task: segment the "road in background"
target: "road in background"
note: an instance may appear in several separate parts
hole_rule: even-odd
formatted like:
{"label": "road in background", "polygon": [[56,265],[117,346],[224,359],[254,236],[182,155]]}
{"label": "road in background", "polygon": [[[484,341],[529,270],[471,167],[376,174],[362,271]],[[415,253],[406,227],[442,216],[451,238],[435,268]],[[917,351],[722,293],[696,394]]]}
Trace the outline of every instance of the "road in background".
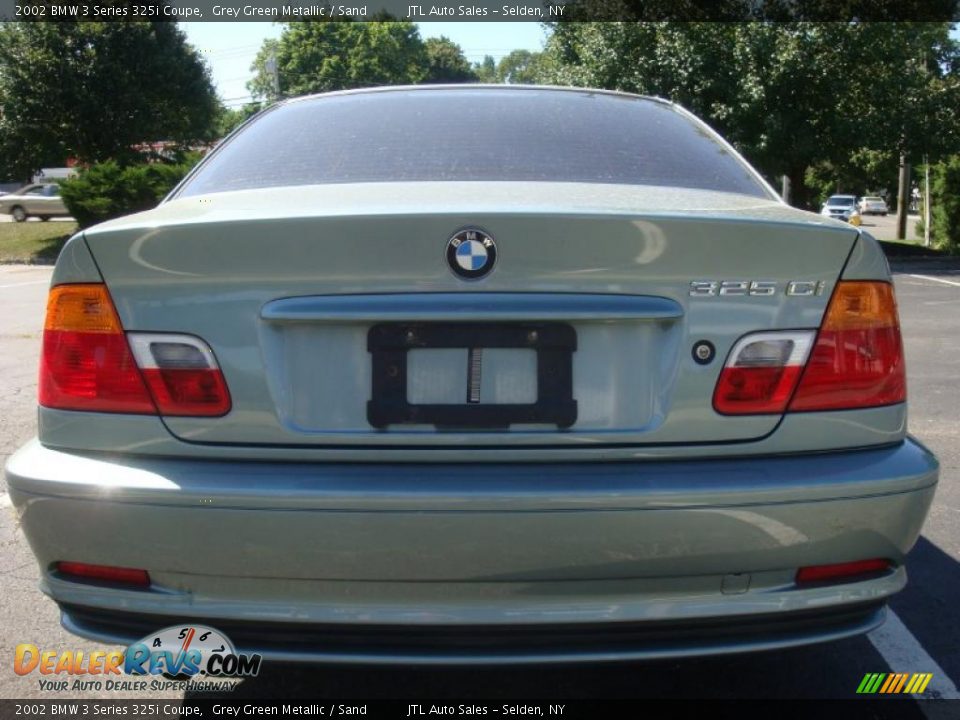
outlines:
{"label": "road in background", "polygon": [[[911,431],[936,452],[942,463],[941,483],[923,535],[908,562],[910,584],[891,604],[897,617],[879,633],[830,644],[778,652],[695,660],[580,666],[469,669],[355,668],[267,665],[261,677],[241,682],[233,697],[292,698],[534,698],[671,697],[850,698],[867,672],[936,672],[931,688],[950,688],[960,680],[960,521],[960,315],[960,264],[953,270],[941,263],[916,262],[895,275],[908,363]],[[93,651],[104,646],[72,637],[59,627],[57,608],[37,590],[38,570],[10,509],[4,485],[0,489],[0,548],[0,698],[58,697],[39,690],[37,675],[18,677],[11,670],[15,644],[30,642],[44,649]],[[0,462],[36,432],[36,371],[49,268],[0,266],[0,340]],[[125,697],[123,693],[70,693],[70,697]],[[163,697],[155,693],[127,693],[127,697]]]}
{"label": "road in background", "polygon": [[[891,241],[896,240],[896,214],[888,214],[887,216],[871,215],[862,216],[861,227],[880,240]],[[905,241],[922,245],[922,238],[916,234],[916,225],[921,219],[919,215],[908,215]]]}

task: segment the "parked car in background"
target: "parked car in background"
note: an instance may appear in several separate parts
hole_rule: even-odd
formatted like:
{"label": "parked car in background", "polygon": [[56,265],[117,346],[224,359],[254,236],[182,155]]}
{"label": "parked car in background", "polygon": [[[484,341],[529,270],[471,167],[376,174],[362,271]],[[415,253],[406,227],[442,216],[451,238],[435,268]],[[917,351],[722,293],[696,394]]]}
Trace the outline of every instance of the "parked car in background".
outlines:
{"label": "parked car in background", "polygon": [[820,215],[849,222],[854,214],[859,215],[857,208],[857,200],[856,196],[850,195],[833,195],[827,199],[822,208]]}
{"label": "parked car in background", "polygon": [[884,216],[888,214],[889,210],[885,201],[882,197],[876,196],[865,196],[858,202],[859,212],[863,215],[867,215],[878,214]]}
{"label": "parked car in background", "polygon": [[786,647],[865,633],[882,623],[886,600],[905,586],[907,553],[917,540],[937,483],[937,460],[906,432],[906,376],[894,287],[878,242],[859,229],[790,207],[729,144],[693,115],[667,101],[599,90],[466,85],[350,91],[278,102],[221,143],[157,208],[88,228],[66,243],[52,277],[39,371],[39,436],[8,459],[7,490],[40,568],[43,590],[59,604],[65,628],[82,636],[125,645],[169,625],[211,624],[227,633],[238,649],[274,660],[459,664],[659,658]]}
{"label": "parked car in background", "polygon": [[69,213],[59,193],[59,186],[54,183],[28,185],[16,191],[0,197],[0,213],[11,215],[16,222],[24,222],[28,217],[35,216],[45,221],[56,216],[69,216]]}

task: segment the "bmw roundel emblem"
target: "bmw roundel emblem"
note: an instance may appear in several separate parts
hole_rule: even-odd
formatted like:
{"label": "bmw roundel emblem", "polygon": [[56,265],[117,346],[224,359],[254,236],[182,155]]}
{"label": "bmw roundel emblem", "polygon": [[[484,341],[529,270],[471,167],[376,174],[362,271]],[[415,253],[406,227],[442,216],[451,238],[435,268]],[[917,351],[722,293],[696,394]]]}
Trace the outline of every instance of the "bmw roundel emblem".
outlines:
{"label": "bmw roundel emblem", "polygon": [[450,238],[447,244],[446,253],[447,262],[454,273],[463,279],[478,279],[487,275],[494,267],[497,257],[497,247],[491,235],[477,228],[466,228],[459,231]]}

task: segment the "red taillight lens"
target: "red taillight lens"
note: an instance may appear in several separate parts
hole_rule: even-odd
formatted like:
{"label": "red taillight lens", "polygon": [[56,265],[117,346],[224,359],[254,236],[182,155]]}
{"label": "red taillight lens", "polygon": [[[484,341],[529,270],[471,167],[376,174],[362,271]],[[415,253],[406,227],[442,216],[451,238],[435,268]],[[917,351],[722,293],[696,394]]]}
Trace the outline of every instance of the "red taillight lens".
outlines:
{"label": "red taillight lens", "polygon": [[147,571],[142,569],[126,568],[65,561],[56,563],[56,571],[68,579],[77,578],[87,580],[93,580],[128,585],[141,588],[150,586],[151,582]]}
{"label": "red taillight lens", "polygon": [[752,414],[779,414],[784,411],[796,385],[814,337],[814,331],[783,331],[751,334],[740,339],[731,351],[719,378],[714,394],[713,404],[716,412],[729,415]]}
{"label": "red taillight lens", "polygon": [[171,416],[215,417],[226,414],[231,408],[231,400],[226,383],[211,350],[201,339],[186,335],[139,333],[129,333],[129,338],[138,364],[142,371],[157,407],[162,415]]}
{"label": "red taillight lens", "polygon": [[229,395],[221,373],[218,369],[146,369],[144,374],[152,394],[162,415],[219,416],[229,412],[231,405]]}
{"label": "red taillight lens", "polygon": [[56,286],[50,292],[44,329],[39,382],[39,404],[49,408],[106,412],[154,414],[156,410],[130,351],[119,320],[105,286],[100,283]]}
{"label": "red taillight lens", "polygon": [[886,571],[892,567],[892,563],[886,559],[869,559],[860,561],[804,567],[799,569],[796,575],[797,584],[825,582],[838,582],[852,580],[860,576],[877,574]]}
{"label": "red taillight lens", "polygon": [[893,288],[888,282],[843,281],[838,284],[824,318],[815,344],[790,407],[790,411],[813,411],[870,407],[904,402],[906,398],[905,370],[898,316]]}

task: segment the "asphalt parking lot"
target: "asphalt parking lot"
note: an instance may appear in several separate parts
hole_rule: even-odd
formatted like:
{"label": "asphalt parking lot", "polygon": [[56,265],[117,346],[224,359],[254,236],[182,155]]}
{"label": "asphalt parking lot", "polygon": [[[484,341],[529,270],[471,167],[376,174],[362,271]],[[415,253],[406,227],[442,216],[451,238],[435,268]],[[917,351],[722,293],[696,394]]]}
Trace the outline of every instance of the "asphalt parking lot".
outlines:
{"label": "asphalt parking lot", "polygon": [[[878,239],[887,241],[896,239],[896,228],[897,218],[896,214],[889,214],[886,216],[872,215],[862,216],[862,220],[861,224],[862,228]],[[920,215],[908,215],[906,233],[906,237],[911,240],[916,240],[918,236],[916,232],[916,227],[917,223],[920,219]]]}
{"label": "asphalt parking lot", "polygon": [[[938,454],[942,465],[941,483],[923,535],[909,559],[910,585],[894,599],[888,624],[868,636],[825,645],[779,652],[686,661],[508,669],[398,669],[267,666],[259,678],[242,682],[232,697],[362,699],[391,698],[536,698],[540,699],[656,697],[663,698],[851,698],[866,672],[930,672],[934,675],[926,695],[958,699],[960,676],[960,446],[960,263],[918,262],[899,268],[896,279],[908,363],[911,431]],[[56,607],[37,590],[37,569],[23,535],[18,531],[4,486],[0,491],[0,650],[0,698],[52,697],[39,688],[37,676],[17,677],[11,669],[15,645],[28,642],[45,649],[90,651],[103,646],[72,637],[60,628]],[[36,432],[36,367],[49,267],[0,266],[0,401],[0,462]],[[146,697],[150,695],[101,692],[87,697]]]}

